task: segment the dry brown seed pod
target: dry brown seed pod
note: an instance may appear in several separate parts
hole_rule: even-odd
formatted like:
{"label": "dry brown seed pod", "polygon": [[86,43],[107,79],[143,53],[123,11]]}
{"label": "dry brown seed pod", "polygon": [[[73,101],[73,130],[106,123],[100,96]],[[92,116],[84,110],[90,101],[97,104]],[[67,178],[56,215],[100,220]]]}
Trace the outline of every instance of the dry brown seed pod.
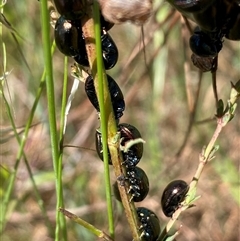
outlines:
{"label": "dry brown seed pod", "polygon": [[152,10],[152,0],[98,0],[99,2],[102,14],[107,21],[117,24],[123,23],[127,21],[129,21],[135,24],[140,25],[144,24],[147,21],[151,14]]}

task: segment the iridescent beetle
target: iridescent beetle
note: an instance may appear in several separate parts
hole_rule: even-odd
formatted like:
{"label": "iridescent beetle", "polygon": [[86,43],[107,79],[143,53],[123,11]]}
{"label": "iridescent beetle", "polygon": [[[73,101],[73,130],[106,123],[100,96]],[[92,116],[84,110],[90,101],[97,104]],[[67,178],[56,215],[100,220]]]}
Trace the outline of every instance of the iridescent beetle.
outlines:
{"label": "iridescent beetle", "polygon": [[166,217],[172,217],[173,213],[179,208],[181,203],[184,199],[188,191],[189,187],[185,181],[181,180],[174,180],[167,185],[163,192],[161,200],[162,210]]}
{"label": "iridescent beetle", "polygon": [[[135,144],[129,148],[126,152],[123,152],[124,165],[128,168],[137,165],[142,157],[143,153],[143,144],[144,143],[140,142],[136,144]],[[132,125],[125,123],[120,123],[118,127],[119,127],[121,139],[121,145],[124,146],[126,142],[127,142],[134,139],[141,138],[141,135],[138,129]]]}
{"label": "iridescent beetle", "polygon": [[[148,178],[146,174],[141,168],[137,167],[131,167],[133,168],[127,169],[126,173],[126,177],[124,177],[124,180],[121,180],[123,186],[124,184],[125,186],[125,182],[129,182],[129,188],[128,193],[132,194],[131,195],[131,197],[130,201],[136,202],[140,202],[144,200],[147,195],[149,191],[149,182]],[[118,201],[121,201],[121,199],[117,185],[117,182],[115,182],[113,186],[114,195]]]}
{"label": "iridescent beetle", "polygon": [[146,174],[141,168],[137,167],[133,167],[131,168],[127,168],[126,174],[127,174],[126,178],[127,178],[129,182],[130,188],[128,191],[132,196],[130,201],[139,202],[144,200],[147,195],[149,191],[149,182],[148,178]]}
{"label": "iridescent beetle", "polygon": [[139,220],[141,224],[141,225],[139,228],[141,234],[140,238],[146,241],[156,241],[161,231],[160,224],[159,220],[155,213],[148,209],[144,207],[139,207],[136,209]]}
{"label": "iridescent beetle", "polygon": [[[143,154],[143,143],[141,142],[130,147],[127,152],[122,152],[123,157],[123,161],[124,160],[122,164],[126,166],[127,168],[135,166],[138,164]],[[118,130],[120,133],[121,143],[122,147],[128,141],[133,140],[139,138],[141,138],[141,135],[137,128],[129,124],[125,123],[122,123],[118,125]],[[102,138],[100,130],[96,130],[95,137],[95,141],[97,153],[100,159],[103,160],[102,142]],[[112,164],[111,158],[109,153],[109,164]]]}
{"label": "iridescent beetle", "polygon": [[[116,82],[111,76],[107,75],[108,86],[111,98],[111,100],[115,117],[116,121],[117,120],[123,115],[123,111],[125,110],[125,105],[124,98],[122,92],[120,88]],[[99,106],[97,97],[94,85],[93,77],[90,75],[89,75],[86,80],[85,83],[85,91],[90,101],[97,111],[100,112],[100,108]]]}
{"label": "iridescent beetle", "polygon": [[[190,19],[195,22],[198,26],[197,30],[193,34],[190,39],[190,47],[194,54],[201,57],[208,58],[213,58],[217,56],[222,47],[223,37],[225,37],[231,40],[240,40],[240,8],[238,0],[225,0],[221,1],[213,0],[166,0],[173,6],[181,13],[186,17]],[[205,59],[199,60],[196,56],[192,56],[192,59],[194,59],[194,63],[198,68],[205,64]],[[214,64],[214,60],[212,64],[210,59],[207,59],[207,65],[209,66],[203,68],[203,71],[211,70],[210,66]]]}
{"label": "iridescent beetle", "polygon": [[[85,40],[81,28],[81,24],[79,20],[69,20],[62,16],[56,21],[55,28],[55,32],[54,30],[56,44],[59,50],[65,55],[73,57],[75,61],[79,64],[84,66],[89,67],[89,63],[86,50],[85,44]],[[118,49],[110,35],[104,30],[101,39],[102,43],[103,59],[105,69],[110,69],[114,67],[117,62],[118,58]]]}

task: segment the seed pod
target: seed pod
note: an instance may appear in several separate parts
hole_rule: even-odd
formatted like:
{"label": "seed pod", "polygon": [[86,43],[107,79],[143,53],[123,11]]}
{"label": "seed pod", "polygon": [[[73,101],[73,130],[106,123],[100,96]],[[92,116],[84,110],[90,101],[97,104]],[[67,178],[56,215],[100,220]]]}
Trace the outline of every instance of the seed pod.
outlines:
{"label": "seed pod", "polygon": [[189,187],[185,181],[181,180],[175,180],[171,182],[170,182],[164,190],[162,196],[161,200],[162,210],[166,217],[172,217],[173,213],[179,208],[181,203],[184,199],[188,191]]}
{"label": "seed pod", "polygon": [[136,24],[140,24],[140,25],[144,24],[150,16],[151,15],[152,7],[152,0],[134,0],[128,1],[130,0],[99,0],[99,2],[102,14],[107,21],[117,24],[122,23],[128,21],[130,21]]}
{"label": "seed pod", "polygon": [[141,225],[139,228],[141,232],[141,239],[145,240],[146,241],[156,241],[161,231],[160,227],[160,223],[158,218],[155,213],[148,209],[143,207],[139,207],[136,209],[138,216],[139,220],[141,224]]}
{"label": "seed pod", "polygon": [[[123,114],[123,112],[125,108],[125,104],[123,95],[121,90],[115,81],[111,76],[107,75],[108,86],[111,98],[111,100],[115,117],[117,119],[119,119]],[[96,93],[94,85],[93,77],[90,75],[89,75],[86,80],[85,83],[85,91],[90,101],[97,111],[99,112],[100,110]]]}

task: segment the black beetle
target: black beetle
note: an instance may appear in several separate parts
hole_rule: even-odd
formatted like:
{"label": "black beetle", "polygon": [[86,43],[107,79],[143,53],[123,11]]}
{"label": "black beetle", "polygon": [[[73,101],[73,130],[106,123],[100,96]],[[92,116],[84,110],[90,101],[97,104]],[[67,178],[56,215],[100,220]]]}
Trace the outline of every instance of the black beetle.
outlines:
{"label": "black beetle", "polygon": [[161,204],[163,213],[168,217],[172,217],[173,213],[179,208],[181,203],[184,199],[188,191],[189,187],[187,183],[185,181],[181,180],[174,180],[167,185],[163,192],[161,200]]}
{"label": "black beetle", "polygon": [[190,37],[189,44],[192,51],[197,55],[203,57],[213,57],[217,56],[218,52],[221,50],[222,46],[222,38],[220,37],[211,38],[210,35],[202,31],[198,28],[196,28],[193,35]]}
{"label": "black beetle", "polygon": [[[139,202],[143,201],[147,195],[149,191],[149,182],[148,178],[146,174],[141,168],[137,167],[133,167],[129,169],[127,169],[126,173],[126,177],[124,177],[123,183],[121,179],[121,181],[123,184],[124,186],[125,182],[128,182],[129,184],[129,188],[128,193],[132,194],[131,195],[131,197],[130,201]],[[117,185],[116,181],[113,186],[114,194],[117,200],[120,201],[121,201],[121,199]]]}
{"label": "black beetle", "polygon": [[[85,43],[84,39],[82,35],[81,25],[78,21],[72,20],[68,20],[63,16],[62,16],[56,21],[54,34],[55,36],[55,41],[58,48],[63,54],[73,57],[79,55],[79,53],[86,51],[85,50]],[[88,64],[88,62],[86,54],[84,55],[85,59],[85,60],[84,64]]]}
{"label": "black beetle", "polygon": [[[101,36],[102,49],[103,55],[103,61],[105,69],[108,70],[114,67],[117,62],[118,58],[118,50],[116,45],[111,37],[108,33],[104,31],[104,32]],[[84,42],[84,46],[82,46],[81,50],[75,57],[74,55],[74,60],[79,64],[84,66],[89,67],[89,63],[87,58],[87,54],[85,46],[85,42]],[[84,37],[83,40],[84,41]]]}
{"label": "black beetle", "polygon": [[[107,75],[108,86],[111,98],[111,100],[115,117],[115,119],[119,119],[123,114],[123,112],[125,109],[125,104],[123,95],[121,90],[118,85],[115,81],[111,76]],[[99,106],[97,97],[94,85],[93,77],[90,75],[89,75],[86,80],[85,83],[85,91],[90,101],[95,108],[98,112],[100,111],[100,107]]]}
{"label": "black beetle", "polygon": [[[122,152],[123,157],[124,161],[122,164],[126,166],[127,168],[135,166],[138,164],[143,154],[143,143],[138,143],[132,146],[131,146],[127,152]],[[138,138],[142,138],[141,137],[140,133],[137,128],[129,124],[125,123],[122,123],[118,125],[118,131],[120,132],[121,144],[122,145],[123,145],[128,141]],[[96,130],[95,136],[95,140],[96,150],[98,155],[101,160],[103,160],[102,142],[102,138],[100,130]],[[110,156],[110,152],[109,154],[109,164],[113,164],[112,163]]]}
{"label": "black beetle", "polygon": [[144,207],[138,207],[136,210],[141,225],[139,228],[141,234],[140,238],[146,241],[156,241],[161,231],[160,224],[159,220],[155,213],[148,209]]}
{"label": "black beetle", "polygon": [[101,37],[102,44],[103,58],[105,69],[108,69],[106,70],[113,68],[117,62],[118,58],[118,49],[115,43],[111,37],[108,33],[104,32]]}
{"label": "black beetle", "polygon": [[[81,23],[79,20],[69,20],[62,16],[56,21],[54,34],[57,47],[58,47],[59,51],[66,55],[74,58],[77,63],[86,67],[89,67],[89,63],[86,49],[85,44],[85,39],[82,32]],[[105,31],[104,32],[101,37],[103,56],[103,60],[105,69],[110,69],[114,67],[117,62],[118,58],[118,50],[116,45],[110,35]]]}
{"label": "black beetle", "polygon": [[[132,166],[136,166],[139,162],[142,157],[143,153],[143,143],[141,142],[130,147],[128,151],[127,152],[123,152],[123,155],[124,163],[127,168]],[[126,142],[127,142],[134,139],[141,138],[141,135],[137,128],[129,124],[125,123],[121,123],[118,125],[122,140],[120,145],[124,146]]]}
{"label": "black beetle", "polygon": [[144,200],[147,195],[149,191],[149,182],[148,178],[146,174],[141,168],[137,167],[133,167],[126,170],[126,176],[129,182],[129,186],[130,188],[128,192],[131,193],[132,197],[130,201],[139,202]]}

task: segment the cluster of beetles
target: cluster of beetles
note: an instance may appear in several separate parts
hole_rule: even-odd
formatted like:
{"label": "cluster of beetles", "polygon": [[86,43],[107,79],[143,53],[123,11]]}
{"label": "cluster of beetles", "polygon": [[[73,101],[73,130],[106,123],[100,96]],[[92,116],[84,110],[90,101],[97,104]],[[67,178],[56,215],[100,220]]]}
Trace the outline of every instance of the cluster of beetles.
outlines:
{"label": "cluster of beetles", "polygon": [[[190,47],[194,54],[200,58],[214,58],[222,48],[223,37],[233,40],[240,40],[240,7],[238,1],[222,0],[224,1],[212,0],[193,0],[189,1],[175,0],[168,0],[168,2],[189,19],[195,21],[198,25],[190,39]],[[81,19],[83,8],[82,1],[71,0],[67,1],[61,0],[54,0],[55,6],[60,15],[55,26],[55,40],[59,51],[66,55],[71,57],[81,66],[89,67],[89,65],[81,23]],[[143,154],[143,142],[132,145],[126,152],[122,151],[123,161],[122,165],[126,167],[126,175],[123,183],[128,182],[129,189],[128,191],[131,196],[130,202],[140,202],[145,199],[149,191],[149,181],[145,172],[137,166]],[[114,113],[120,136],[123,147],[126,142],[142,137],[137,128],[127,123],[118,123],[125,109],[125,104],[123,94],[120,88],[116,82],[111,76],[107,75],[108,86]],[[168,217],[172,217],[175,211],[178,209],[185,198],[189,188],[188,184],[182,180],[174,180],[167,185],[162,194],[161,203],[163,213]],[[113,68],[118,60],[118,50],[116,45],[108,32],[115,24],[109,23],[101,14],[101,29],[102,33],[101,37],[103,62],[106,70]],[[139,229],[141,233],[141,239],[148,241],[153,241],[157,240],[161,230],[158,218],[154,212],[144,207],[138,207],[136,210],[141,225]],[[85,91],[94,108],[99,112],[100,110],[94,84],[93,77],[89,74],[85,81]],[[101,132],[96,130],[95,138],[96,142],[96,150],[100,159],[103,160],[102,139]],[[116,182],[113,186],[115,195],[117,200],[121,200]],[[112,165],[110,153],[109,155],[109,164]]]}
{"label": "cluster of beetles", "polygon": [[215,61],[214,60],[223,47],[223,39],[225,38],[229,40],[238,41],[240,40],[240,4],[238,0],[192,0],[188,1],[176,0],[167,0],[170,4],[176,8],[180,13],[187,18],[195,22],[197,26],[189,40],[189,46],[193,53],[191,57],[193,64],[203,71],[203,72],[210,71],[218,66],[214,66]]}

